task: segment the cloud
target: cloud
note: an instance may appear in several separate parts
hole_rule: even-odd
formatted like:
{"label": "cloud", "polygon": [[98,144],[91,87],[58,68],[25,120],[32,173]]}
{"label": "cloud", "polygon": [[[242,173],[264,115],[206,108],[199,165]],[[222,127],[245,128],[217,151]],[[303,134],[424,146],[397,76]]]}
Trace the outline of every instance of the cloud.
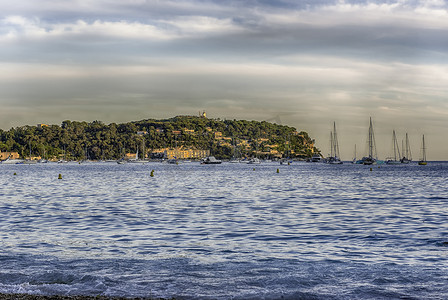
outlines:
{"label": "cloud", "polygon": [[307,130],[324,147],[333,119],[339,123],[341,148],[350,154],[355,140],[365,140],[368,116],[373,116],[378,125],[379,140],[389,141],[390,129],[418,131],[425,126],[442,137],[448,110],[445,100],[448,84],[448,29],[447,4],[441,0],[421,1],[371,1],[293,0],[273,1],[256,0],[244,1],[105,0],[89,1],[22,0],[2,3],[0,11],[0,105],[0,127],[46,122],[58,123],[65,119],[100,119],[106,122],[117,122],[150,117],[169,117],[176,114],[192,114],[205,108],[211,116],[265,120],[285,112],[282,122]]}
{"label": "cloud", "polygon": [[130,23],[125,21],[113,22],[105,22],[97,20],[89,24],[83,20],[79,20],[75,23],[53,24],[45,24],[36,19],[31,20],[18,16],[10,16],[2,20],[4,24],[11,28],[3,38],[8,40],[23,38],[32,40],[41,39],[81,37],[79,36],[106,38],[135,39],[165,39],[176,38],[172,32],[162,30],[152,25],[135,22]]}

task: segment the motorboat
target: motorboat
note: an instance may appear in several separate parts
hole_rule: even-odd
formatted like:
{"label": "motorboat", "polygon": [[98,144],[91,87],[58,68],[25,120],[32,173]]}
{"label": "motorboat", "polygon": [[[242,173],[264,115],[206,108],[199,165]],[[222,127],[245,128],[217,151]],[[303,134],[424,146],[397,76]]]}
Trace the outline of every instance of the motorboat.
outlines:
{"label": "motorboat", "polygon": [[221,164],[222,162],[222,161],[217,159],[213,156],[209,156],[207,157],[206,157],[201,160],[201,164]]}
{"label": "motorboat", "polygon": [[260,159],[256,158],[253,158],[249,159],[247,163],[250,164],[259,164],[261,163]]}

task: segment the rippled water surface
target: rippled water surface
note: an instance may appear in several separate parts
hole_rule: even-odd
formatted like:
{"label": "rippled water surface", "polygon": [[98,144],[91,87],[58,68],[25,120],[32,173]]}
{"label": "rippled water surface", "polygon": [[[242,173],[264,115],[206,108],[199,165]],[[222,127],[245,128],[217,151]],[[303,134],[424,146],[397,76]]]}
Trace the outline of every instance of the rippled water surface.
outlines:
{"label": "rippled water surface", "polygon": [[113,163],[12,165],[0,165],[0,292],[71,295],[99,295],[133,297],[174,297],[178,299],[393,299],[448,299],[448,163],[430,163],[426,166],[410,165],[372,167],[352,164],[332,165],[301,163],[284,166],[274,163],[255,165],[240,164],[202,165],[193,162],[176,165],[157,163],[120,165]]}

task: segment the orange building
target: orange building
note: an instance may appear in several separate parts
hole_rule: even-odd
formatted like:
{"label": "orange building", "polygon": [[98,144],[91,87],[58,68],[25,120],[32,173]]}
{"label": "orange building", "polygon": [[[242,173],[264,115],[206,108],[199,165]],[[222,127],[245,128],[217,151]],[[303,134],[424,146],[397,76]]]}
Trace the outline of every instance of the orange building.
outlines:
{"label": "orange building", "polygon": [[6,158],[17,159],[21,156],[16,152],[0,152],[0,159],[3,160],[8,159]]}

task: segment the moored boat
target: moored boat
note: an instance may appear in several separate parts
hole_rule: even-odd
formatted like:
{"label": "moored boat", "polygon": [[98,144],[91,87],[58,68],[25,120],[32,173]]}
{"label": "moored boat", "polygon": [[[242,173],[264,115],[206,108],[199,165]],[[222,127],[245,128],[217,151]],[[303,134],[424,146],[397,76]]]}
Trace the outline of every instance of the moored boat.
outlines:
{"label": "moored boat", "polygon": [[404,164],[408,164],[412,161],[412,157],[409,140],[408,135],[406,132],[405,139],[405,146],[403,146],[402,151],[403,156],[400,161]]}
{"label": "moored boat", "polygon": [[201,160],[201,164],[221,164],[222,162],[222,161],[217,159],[213,156],[208,156],[210,157],[206,157]]}
{"label": "moored boat", "polygon": [[422,157],[419,161],[418,164],[421,165],[427,165],[426,155],[426,151],[424,135],[423,134],[422,141]]}
{"label": "moored boat", "polygon": [[328,164],[340,164],[344,163],[340,160],[339,153],[339,148],[336,131],[336,126],[334,121],[334,131],[332,132],[330,132],[330,156],[325,159],[324,162]]}
{"label": "moored boat", "polygon": [[317,154],[313,154],[313,156],[307,161],[314,162],[320,162],[322,161],[322,157],[319,154],[315,153]]}
{"label": "moored boat", "polygon": [[259,164],[261,163],[260,159],[259,159],[255,157],[256,158],[253,158],[249,159],[247,163],[250,164]]}
{"label": "moored boat", "polygon": [[386,158],[386,164],[401,164],[400,158],[401,156],[396,137],[395,130],[393,130],[393,135],[392,139],[393,147],[393,157]]}
{"label": "moored boat", "polygon": [[376,151],[376,147],[373,128],[372,121],[372,119],[370,118],[369,128],[368,139],[368,145],[369,151],[368,156],[362,158],[361,160],[363,165],[369,165],[376,164],[377,162]]}
{"label": "moored boat", "polygon": [[24,160],[22,159],[13,159],[9,157],[4,160],[0,162],[2,163],[0,164],[19,164],[24,162]]}

